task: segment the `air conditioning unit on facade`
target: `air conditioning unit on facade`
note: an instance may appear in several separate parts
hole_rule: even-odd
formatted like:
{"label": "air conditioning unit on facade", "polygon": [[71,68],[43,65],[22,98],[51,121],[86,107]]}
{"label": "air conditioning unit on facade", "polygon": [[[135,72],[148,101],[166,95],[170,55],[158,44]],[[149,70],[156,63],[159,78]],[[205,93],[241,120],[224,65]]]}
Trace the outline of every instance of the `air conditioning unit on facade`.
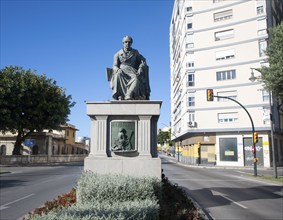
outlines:
{"label": "air conditioning unit on facade", "polygon": [[188,123],[188,127],[192,128],[197,126],[197,123],[194,121],[189,121]]}

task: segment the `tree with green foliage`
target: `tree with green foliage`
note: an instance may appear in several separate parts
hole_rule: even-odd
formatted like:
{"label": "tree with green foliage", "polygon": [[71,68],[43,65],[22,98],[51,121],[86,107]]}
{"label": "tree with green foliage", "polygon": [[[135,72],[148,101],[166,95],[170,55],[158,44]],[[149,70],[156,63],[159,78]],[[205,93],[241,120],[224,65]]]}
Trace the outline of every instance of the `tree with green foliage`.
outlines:
{"label": "tree with green foliage", "polygon": [[65,124],[68,120],[68,116],[70,113],[70,108],[75,105],[70,95],[67,96],[64,89],[56,85],[56,81],[46,77],[45,75],[40,75],[30,69],[26,70],[17,66],[8,66],[0,70],[0,130],[2,133],[11,132],[17,135],[16,141],[13,152],[13,155],[21,155],[21,146],[26,137],[32,133],[41,131],[44,129],[59,129],[61,125]]}
{"label": "tree with green foliage", "polygon": [[164,145],[165,142],[169,143],[170,147],[172,145],[171,140],[171,132],[170,128],[169,131],[163,131],[160,129],[159,128],[158,137],[158,144]]}
{"label": "tree with green foliage", "polygon": [[268,41],[268,45],[266,50],[266,54],[268,57],[269,67],[267,67],[263,66],[262,68],[258,69],[260,73],[261,71],[262,76],[262,80],[267,90],[272,92],[273,95],[278,98],[283,99],[283,45],[283,23],[281,23],[281,24],[269,30],[270,34],[270,40]]}

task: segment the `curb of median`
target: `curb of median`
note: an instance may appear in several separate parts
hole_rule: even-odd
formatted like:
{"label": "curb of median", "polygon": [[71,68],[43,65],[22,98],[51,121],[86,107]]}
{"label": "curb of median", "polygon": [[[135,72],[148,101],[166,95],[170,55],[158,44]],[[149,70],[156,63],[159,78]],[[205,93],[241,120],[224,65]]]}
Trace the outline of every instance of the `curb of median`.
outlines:
{"label": "curb of median", "polygon": [[[179,187],[185,192],[187,196],[191,201],[197,209],[201,216],[203,220],[212,220],[213,218],[196,202],[189,194],[186,188],[181,186],[177,186]],[[167,158],[165,159],[167,159],[171,162],[173,162],[179,165],[182,165],[173,159],[165,157]],[[170,182],[170,179],[169,180]]]}
{"label": "curb of median", "polygon": [[208,214],[206,210],[201,207],[189,194],[187,191],[188,191],[185,187],[179,186],[182,190],[183,189],[187,196],[192,202],[197,209],[201,216],[203,220],[212,220],[213,218]]}

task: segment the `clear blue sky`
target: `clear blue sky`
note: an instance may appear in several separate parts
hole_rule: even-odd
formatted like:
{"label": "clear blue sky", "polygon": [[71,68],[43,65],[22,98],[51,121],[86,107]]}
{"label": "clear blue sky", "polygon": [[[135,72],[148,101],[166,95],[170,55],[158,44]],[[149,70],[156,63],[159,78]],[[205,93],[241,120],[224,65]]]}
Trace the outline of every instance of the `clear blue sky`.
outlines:
{"label": "clear blue sky", "polygon": [[44,74],[57,81],[57,85],[66,89],[66,94],[71,95],[76,104],[72,109],[69,118],[69,123],[74,124],[79,130],[76,136],[90,136],[90,120],[86,113],[86,106],[85,101],[102,101],[111,100],[111,90],[106,79],[105,69],[112,66],[114,53],[121,49],[123,36],[128,35],[132,36],[134,41],[132,46],[140,52],[147,60],[150,70],[151,100],[163,100],[158,126],[160,128],[170,124],[170,77],[169,54],[169,29],[174,0],[146,0],[140,1],[130,0],[126,1],[116,0],[111,1],[105,0],[98,1],[94,0],[83,1],[77,0],[32,0],[28,1],[20,0],[1,0],[1,69],[8,65],[14,65],[29,69],[36,70],[38,74]]}

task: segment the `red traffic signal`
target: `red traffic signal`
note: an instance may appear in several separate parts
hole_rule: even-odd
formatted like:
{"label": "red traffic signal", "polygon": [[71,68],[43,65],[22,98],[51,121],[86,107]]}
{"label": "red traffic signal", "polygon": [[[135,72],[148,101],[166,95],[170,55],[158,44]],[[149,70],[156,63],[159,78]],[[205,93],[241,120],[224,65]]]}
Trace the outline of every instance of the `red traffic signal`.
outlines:
{"label": "red traffic signal", "polygon": [[214,99],[213,89],[207,89],[207,101],[213,101]]}

